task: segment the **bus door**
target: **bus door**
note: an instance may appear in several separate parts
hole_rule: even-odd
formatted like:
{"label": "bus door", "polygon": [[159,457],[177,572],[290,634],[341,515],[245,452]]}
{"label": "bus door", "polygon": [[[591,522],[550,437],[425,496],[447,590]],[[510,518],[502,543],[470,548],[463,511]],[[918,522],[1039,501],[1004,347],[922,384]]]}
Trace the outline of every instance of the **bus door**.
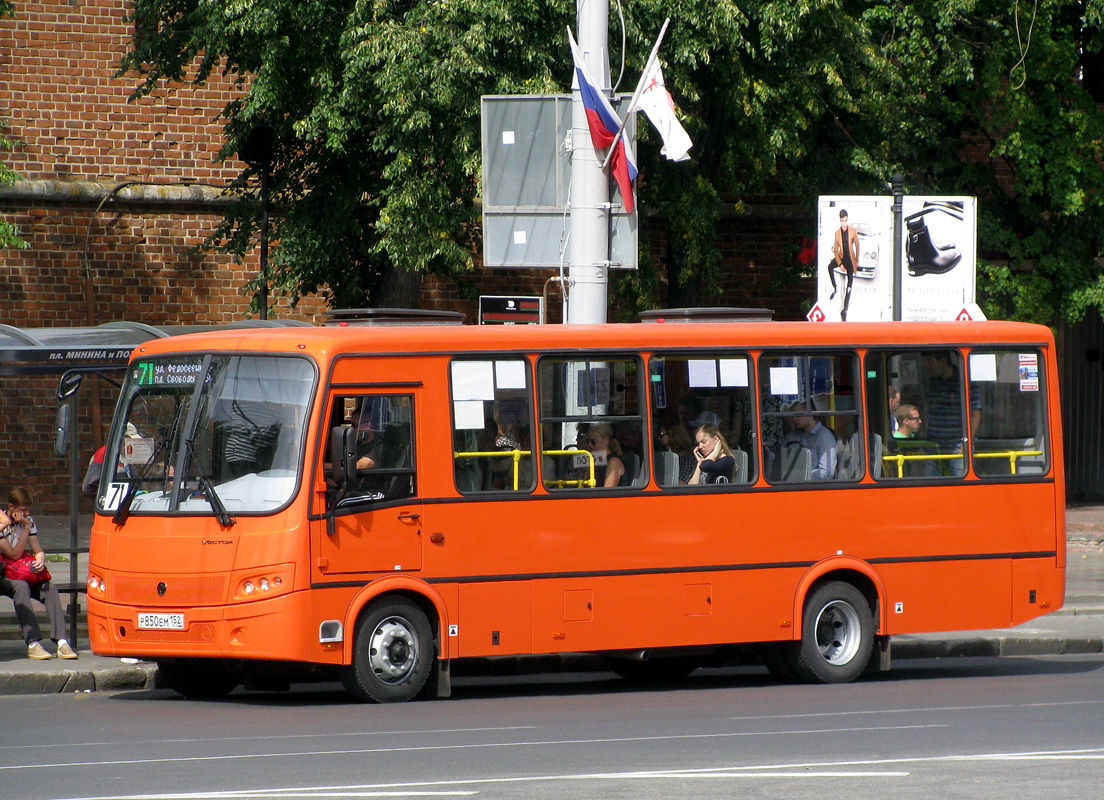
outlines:
{"label": "bus door", "polygon": [[343,389],[332,392],[328,406],[327,441],[333,441],[335,429],[341,429],[346,437],[355,437],[355,445],[348,450],[356,462],[355,478],[340,485],[332,479],[326,494],[327,516],[316,562],[326,574],[411,571],[421,569],[422,509],[420,504],[415,443],[417,388],[408,385],[379,391]]}

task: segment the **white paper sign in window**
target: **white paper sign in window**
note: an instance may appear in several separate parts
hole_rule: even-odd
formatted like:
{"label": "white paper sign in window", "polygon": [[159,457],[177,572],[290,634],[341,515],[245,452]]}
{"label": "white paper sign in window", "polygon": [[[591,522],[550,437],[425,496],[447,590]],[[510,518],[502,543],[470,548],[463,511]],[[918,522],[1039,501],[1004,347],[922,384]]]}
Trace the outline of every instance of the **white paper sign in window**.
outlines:
{"label": "white paper sign in window", "polygon": [[484,406],[483,401],[454,401],[455,430],[481,430],[485,427]]}
{"label": "white paper sign in window", "polygon": [[774,395],[797,395],[799,391],[799,383],[798,368],[790,366],[769,368],[770,392]]}
{"label": "white paper sign in window", "polygon": [[717,388],[717,366],[715,360],[689,359],[688,364],[688,378],[689,386],[693,388]]}
{"label": "white paper sign in window", "polygon": [[721,386],[746,387],[749,385],[749,380],[747,360],[742,358],[737,359],[720,359],[719,364]]}
{"label": "white paper sign in window", "polygon": [[452,365],[453,401],[494,400],[494,364],[490,361],[453,361]]}
{"label": "white paper sign in window", "polygon": [[526,389],[526,362],[518,360],[502,360],[495,362],[495,387],[500,390],[509,389]]}
{"label": "white paper sign in window", "polygon": [[991,353],[986,354],[971,354],[969,361],[970,380],[974,382],[993,382],[997,380],[997,372],[996,355]]}

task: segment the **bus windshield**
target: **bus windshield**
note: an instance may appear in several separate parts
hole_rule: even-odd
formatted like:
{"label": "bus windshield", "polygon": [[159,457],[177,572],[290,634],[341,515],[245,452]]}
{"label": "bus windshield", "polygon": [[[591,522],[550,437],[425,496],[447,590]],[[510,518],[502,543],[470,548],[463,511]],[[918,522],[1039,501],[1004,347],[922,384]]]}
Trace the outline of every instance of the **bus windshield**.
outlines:
{"label": "bus windshield", "polygon": [[297,491],[303,458],[303,437],[316,374],[312,361],[297,357],[214,355],[191,354],[138,360],[131,364],[121,394],[114,425],[104,457],[104,472],[98,500],[102,511],[115,511],[117,522],[124,522],[128,514],[212,514],[222,519],[230,514],[271,513],[286,504]]}

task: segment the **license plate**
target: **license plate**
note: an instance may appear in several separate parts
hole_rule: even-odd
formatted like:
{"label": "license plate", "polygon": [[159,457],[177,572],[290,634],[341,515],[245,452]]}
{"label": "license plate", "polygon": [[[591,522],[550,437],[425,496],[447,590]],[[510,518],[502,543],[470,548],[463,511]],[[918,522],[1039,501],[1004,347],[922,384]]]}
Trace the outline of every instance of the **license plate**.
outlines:
{"label": "license plate", "polygon": [[152,613],[147,612],[138,614],[137,625],[138,629],[158,629],[183,630],[185,626],[183,613]]}

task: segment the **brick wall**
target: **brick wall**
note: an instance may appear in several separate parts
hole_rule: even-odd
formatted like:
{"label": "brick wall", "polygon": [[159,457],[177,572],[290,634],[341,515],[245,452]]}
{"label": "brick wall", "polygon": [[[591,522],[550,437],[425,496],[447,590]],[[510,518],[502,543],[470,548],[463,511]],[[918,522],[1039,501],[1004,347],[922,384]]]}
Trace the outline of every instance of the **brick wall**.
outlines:
{"label": "brick wall", "polygon": [[[66,199],[67,187],[112,187],[130,181],[176,186],[195,185],[224,186],[240,173],[241,163],[214,161],[223,139],[217,115],[235,93],[229,81],[215,74],[205,87],[175,86],[128,103],[137,77],[116,77],[117,65],[131,37],[128,0],[45,0],[16,4],[16,17],[0,20],[0,115],[8,121],[8,136],[20,143],[2,159],[25,179],[54,187],[52,199],[27,197],[0,199],[0,215],[19,226],[30,249],[0,251],[0,297],[5,298],[2,323],[28,328],[98,324],[114,320],[130,320],[160,326],[226,322],[246,318],[249,299],[242,286],[259,269],[256,252],[239,265],[227,257],[191,253],[220,220],[218,206],[208,203],[126,202],[121,193],[99,207],[98,200]],[[6,472],[0,473],[0,502],[12,485],[29,485],[41,514],[67,511],[67,465],[53,451],[56,376],[9,379],[0,395],[0,446],[8,456]],[[709,304],[774,308],[778,319],[800,319],[803,300],[813,295],[812,283],[779,292],[771,286],[772,275],[785,257],[787,243],[814,232],[815,219],[732,218],[722,235],[724,294]],[[469,278],[477,294],[548,296],[547,320],[562,320],[559,288],[547,282],[549,271],[478,269]],[[82,468],[113,412],[114,388],[91,379],[81,391],[80,439]],[[425,308],[463,311],[469,324],[478,320],[478,301],[463,298],[456,282],[430,277],[424,282],[421,305]],[[320,297],[308,296],[293,310],[278,302],[274,314],[320,323],[326,307]],[[665,229],[661,219],[642,219],[658,266],[662,271]],[[99,415],[91,398],[98,393]]]}

